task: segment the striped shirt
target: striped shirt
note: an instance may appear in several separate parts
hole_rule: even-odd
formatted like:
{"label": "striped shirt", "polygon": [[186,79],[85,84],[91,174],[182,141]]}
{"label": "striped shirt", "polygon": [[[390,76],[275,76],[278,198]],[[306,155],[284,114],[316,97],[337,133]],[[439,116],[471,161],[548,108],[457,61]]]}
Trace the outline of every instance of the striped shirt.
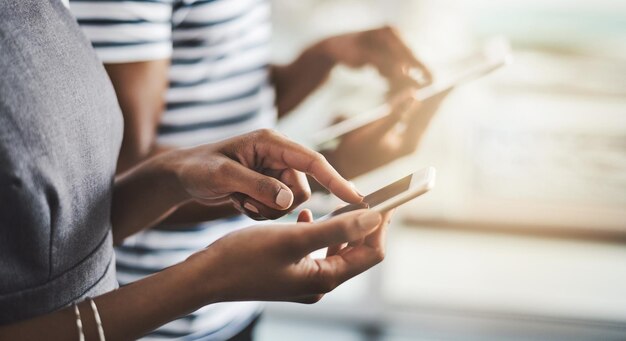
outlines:
{"label": "striped shirt", "polygon": [[[275,126],[274,90],[269,80],[269,42],[271,35],[270,6],[267,0],[72,0],[70,7],[103,63],[125,63],[169,58],[171,62],[169,73],[169,87],[165,97],[166,108],[158,128],[158,143],[165,145],[186,147],[220,140],[261,128]],[[223,235],[236,229],[255,224],[245,216],[205,223],[174,231],[158,229],[143,232],[129,239],[117,251],[118,279],[122,285],[129,283],[184,260],[192,253],[204,247]],[[223,340],[241,331],[259,312],[261,306],[253,301],[210,305],[158,329],[146,339],[180,338],[198,340]]]}

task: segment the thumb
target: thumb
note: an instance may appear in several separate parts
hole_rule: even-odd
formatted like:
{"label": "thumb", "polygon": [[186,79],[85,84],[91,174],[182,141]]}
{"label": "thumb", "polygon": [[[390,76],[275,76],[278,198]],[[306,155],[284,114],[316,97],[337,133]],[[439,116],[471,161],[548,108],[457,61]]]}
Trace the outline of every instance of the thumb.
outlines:
{"label": "thumb", "polygon": [[298,234],[296,241],[302,251],[302,255],[330,246],[344,243],[363,238],[369,234],[378,227],[382,220],[381,215],[375,211],[367,210],[359,210],[346,213],[321,222],[304,225],[298,225]]}
{"label": "thumb", "polygon": [[225,175],[225,190],[230,193],[242,193],[271,208],[282,210],[288,209],[292,204],[294,200],[294,195],[287,185],[272,177],[259,173],[244,166],[236,162],[232,161],[232,163]]}
{"label": "thumb", "polygon": [[297,222],[301,223],[303,222],[308,223],[313,221],[313,217],[312,212],[308,209],[304,209],[299,213],[297,218]]}

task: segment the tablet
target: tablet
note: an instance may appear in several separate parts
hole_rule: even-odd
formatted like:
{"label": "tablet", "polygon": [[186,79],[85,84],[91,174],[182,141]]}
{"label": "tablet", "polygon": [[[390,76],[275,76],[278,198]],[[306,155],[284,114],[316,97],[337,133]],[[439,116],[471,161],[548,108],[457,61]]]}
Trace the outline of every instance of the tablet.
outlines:
{"label": "tablet", "polygon": [[[484,57],[481,62],[447,79],[436,81],[430,85],[415,91],[413,95],[415,99],[422,102],[437,95],[450,90],[459,85],[486,75],[512,62],[512,57],[507,41],[499,40],[486,45],[484,49]],[[321,130],[312,136],[312,144],[321,149],[328,143],[333,141],[350,132],[380,119],[391,113],[391,109],[388,104],[384,104]]]}
{"label": "tablet", "polygon": [[359,209],[371,209],[380,212],[384,212],[404,204],[418,197],[432,189],[435,184],[436,171],[434,167],[429,167],[408,175],[381,188],[365,197],[361,203],[348,205],[334,211],[319,219],[326,219],[344,213]]}

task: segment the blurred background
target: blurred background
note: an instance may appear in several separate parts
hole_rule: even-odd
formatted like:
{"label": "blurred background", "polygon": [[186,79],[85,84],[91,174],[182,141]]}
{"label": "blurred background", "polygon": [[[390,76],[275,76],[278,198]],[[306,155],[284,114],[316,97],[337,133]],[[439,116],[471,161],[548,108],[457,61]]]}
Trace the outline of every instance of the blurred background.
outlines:
{"label": "blurred background", "polygon": [[[258,330],[258,340],[626,340],[626,0],[303,0],[273,0],[274,61],[287,62],[314,41],[330,35],[388,24],[395,25],[418,56],[438,74],[443,74],[493,36],[506,36],[513,46],[515,63],[489,76],[456,89],[443,104],[416,154],[398,161],[356,180],[357,186],[365,193],[414,170],[432,165],[438,169],[437,187],[431,192],[399,210],[390,228],[386,261],[368,273],[344,284],[313,307],[280,303],[270,304]],[[330,81],[279,127],[292,138],[305,142],[309,135],[327,125],[337,114],[356,114],[383,102],[386,86],[373,69],[352,70],[340,68],[334,71]],[[330,199],[317,197],[311,205],[319,213],[327,213],[335,205]]]}

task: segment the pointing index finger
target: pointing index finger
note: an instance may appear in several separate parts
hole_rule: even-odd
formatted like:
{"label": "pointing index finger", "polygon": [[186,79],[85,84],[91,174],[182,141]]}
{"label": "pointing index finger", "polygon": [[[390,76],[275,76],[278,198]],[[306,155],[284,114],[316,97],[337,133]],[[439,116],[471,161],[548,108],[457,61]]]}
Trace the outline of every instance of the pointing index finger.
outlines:
{"label": "pointing index finger", "polygon": [[265,149],[266,160],[271,163],[278,163],[282,166],[291,168],[305,173],[313,177],[324,187],[341,199],[347,202],[354,203],[362,202],[362,196],[356,191],[351,183],[345,179],[331,166],[323,155],[300,145],[281,136],[275,135],[270,143],[264,145]]}
{"label": "pointing index finger", "polygon": [[296,146],[300,148],[291,149],[287,148],[282,151],[282,158],[287,166],[306,173],[314,178],[324,187],[341,199],[347,202],[354,203],[362,202],[362,196],[358,194],[352,184],[341,176],[328,162],[322,154],[308,150],[300,146]]}

